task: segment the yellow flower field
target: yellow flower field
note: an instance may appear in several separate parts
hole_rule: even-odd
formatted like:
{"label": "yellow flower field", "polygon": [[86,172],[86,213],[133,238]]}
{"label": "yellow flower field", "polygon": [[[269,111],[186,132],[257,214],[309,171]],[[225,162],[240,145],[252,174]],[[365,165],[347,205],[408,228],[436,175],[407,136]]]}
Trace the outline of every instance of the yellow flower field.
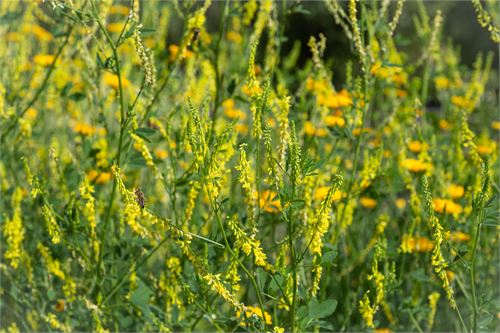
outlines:
{"label": "yellow flower field", "polygon": [[[239,1],[29,0],[0,2],[0,212],[1,239],[0,286],[0,332],[195,332],[454,331],[463,332],[494,331],[500,329],[499,242],[499,67],[494,54],[477,51],[470,67],[461,58],[460,48],[444,32],[445,23],[459,24],[445,9],[444,2],[331,0],[313,2],[257,0]],[[500,42],[498,1],[470,0],[468,16],[488,37],[493,50]],[[340,37],[324,32],[308,35],[305,42],[289,30],[294,15],[316,16],[319,9],[346,42],[346,50],[332,49],[330,42]]]}

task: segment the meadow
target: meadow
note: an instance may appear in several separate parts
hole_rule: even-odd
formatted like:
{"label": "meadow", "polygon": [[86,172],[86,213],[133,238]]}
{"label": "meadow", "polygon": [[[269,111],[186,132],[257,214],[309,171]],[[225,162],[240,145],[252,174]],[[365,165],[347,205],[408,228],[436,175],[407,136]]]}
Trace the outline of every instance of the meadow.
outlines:
{"label": "meadow", "polygon": [[[411,1],[417,10],[410,17],[413,34],[397,29],[408,5],[405,1],[316,1],[348,43],[348,59],[337,57],[337,49],[327,48],[327,41],[338,37],[318,32],[304,42],[287,33],[293,13],[309,14],[307,2],[262,0],[234,1],[48,0],[44,1],[0,1],[0,225],[1,229],[0,296],[0,332],[309,332],[342,331],[483,332],[500,330],[499,237],[499,69],[492,53],[477,52],[471,67],[461,62],[461,48],[443,33],[443,23],[457,19],[423,1]],[[471,0],[470,14],[497,48],[500,41],[500,2]],[[332,69],[342,67],[341,76]]]}

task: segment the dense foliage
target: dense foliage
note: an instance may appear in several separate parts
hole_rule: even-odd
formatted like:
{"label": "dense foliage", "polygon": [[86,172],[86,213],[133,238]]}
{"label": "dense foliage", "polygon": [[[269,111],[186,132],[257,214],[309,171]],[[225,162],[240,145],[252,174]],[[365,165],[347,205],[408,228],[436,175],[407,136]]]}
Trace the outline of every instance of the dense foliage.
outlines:
{"label": "dense foliage", "polygon": [[[333,86],[335,50],[326,49],[326,35],[311,35],[306,47],[286,33],[287,17],[296,12],[307,13],[307,4],[296,1],[145,1],[49,0],[0,3],[0,122],[1,328],[3,332],[34,331],[363,331],[491,331],[499,328],[498,145],[498,69],[492,66],[492,55],[479,54],[472,69],[461,65],[458,48],[441,33],[444,20],[453,20],[419,2],[412,37],[398,34],[398,22],[404,13],[404,1],[326,1],[321,4],[350,42],[353,58],[344,64],[346,81]],[[478,21],[498,43],[496,2],[472,0]],[[296,63],[300,57],[308,59],[304,65]]]}

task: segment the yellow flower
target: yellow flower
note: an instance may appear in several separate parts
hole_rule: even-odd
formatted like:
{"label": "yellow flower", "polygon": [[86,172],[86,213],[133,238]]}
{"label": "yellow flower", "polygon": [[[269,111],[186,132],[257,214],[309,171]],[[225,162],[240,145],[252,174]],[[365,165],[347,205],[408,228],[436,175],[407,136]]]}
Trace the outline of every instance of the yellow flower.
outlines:
{"label": "yellow flower", "polygon": [[461,198],[464,194],[464,186],[452,184],[448,186],[447,191],[450,196],[454,199],[456,199]]}
{"label": "yellow flower", "polygon": [[437,212],[441,213],[445,213],[458,214],[462,212],[462,207],[458,204],[449,199],[440,199],[438,198],[433,200],[434,210]]}
{"label": "yellow flower", "polygon": [[432,241],[429,239],[430,238],[417,236],[418,237],[413,237],[406,235],[404,235],[402,244],[401,249],[402,247],[403,252],[412,253],[417,252],[421,253],[428,252],[432,251],[434,245]]}
{"label": "yellow flower", "polygon": [[155,156],[159,159],[164,159],[168,156],[168,152],[164,149],[158,148],[154,151]]}
{"label": "yellow flower", "polygon": [[493,121],[491,125],[491,128],[496,130],[500,131],[500,121]]}
{"label": "yellow flower", "polygon": [[233,99],[229,98],[230,99],[225,99],[222,103],[223,110],[224,109],[233,109],[235,105],[235,103]]}
{"label": "yellow flower", "polygon": [[76,133],[82,134],[83,136],[87,136],[91,135],[95,133],[96,129],[95,127],[85,123],[76,123],[73,129]]}
{"label": "yellow flower", "polygon": [[450,240],[458,242],[466,242],[470,240],[470,235],[460,231],[453,231],[450,236]]}
{"label": "yellow flower", "polygon": [[321,137],[325,137],[328,133],[328,131],[326,129],[322,128],[315,128],[315,127],[311,121],[306,121],[304,124],[304,133],[307,135]]}
{"label": "yellow flower", "polygon": [[446,130],[445,131],[450,129],[451,127],[450,123],[446,120],[445,119],[441,119],[440,121],[439,119],[439,126],[442,130]]}
{"label": "yellow flower", "polygon": [[38,40],[40,41],[47,42],[52,40],[53,38],[52,34],[40,26],[36,25],[31,25],[33,26],[26,28],[28,29],[23,29],[23,31],[33,33]]}
{"label": "yellow flower", "polygon": [[414,159],[405,159],[405,160],[401,162],[401,166],[406,169],[407,169],[412,172],[417,173],[423,172],[429,170],[433,166],[429,163],[427,163],[420,160]]}
{"label": "yellow flower", "polygon": [[474,105],[472,101],[461,96],[457,96],[455,95],[451,97],[451,103],[455,105],[462,109],[471,109]]}
{"label": "yellow flower", "polygon": [[372,209],[376,207],[377,206],[377,202],[375,199],[363,196],[363,197],[360,198],[360,202],[361,206],[368,209]]}
{"label": "yellow flower", "polygon": [[224,110],[224,114],[231,119],[238,119],[245,120],[247,117],[245,113],[239,109],[235,109],[231,108],[233,109],[226,109]]}
{"label": "yellow flower", "polygon": [[107,30],[114,33],[121,33],[124,27],[124,23],[116,22],[114,23],[109,23],[107,26]]}
{"label": "yellow flower", "polygon": [[415,140],[414,141],[410,141],[408,144],[408,148],[411,152],[415,153],[419,153],[421,152],[424,145],[423,145],[421,141]]}
{"label": "yellow flower", "polygon": [[[105,72],[103,76],[104,83],[105,83],[109,86],[114,89],[118,89],[119,87],[119,80],[117,75],[107,72]],[[130,81],[129,81],[125,78],[123,77],[121,78],[122,82],[122,88],[126,88],[130,85]]]}
{"label": "yellow flower", "polygon": [[318,104],[327,106],[328,107],[334,109],[345,107],[351,105],[352,105],[352,100],[348,92],[344,89],[338,93],[330,92],[325,95],[322,94],[318,95]]}
{"label": "yellow flower", "polygon": [[93,169],[86,173],[88,178],[91,182],[95,182],[97,184],[104,184],[108,182],[111,178],[111,173],[107,172],[100,172]]}
{"label": "yellow flower", "polygon": [[[314,199],[320,201],[324,199],[328,193],[330,187],[326,186],[322,186],[317,188],[314,194]],[[337,201],[346,196],[346,192],[336,191],[335,192],[333,195],[333,201]]]}
{"label": "yellow flower", "polygon": [[246,84],[241,88],[242,92],[248,96],[254,96],[258,95],[262,93],[262,89],[258,83],[257,83],[250,86],[247,84]]}
{"label": "yellow flower", "polygon": [[330,116],[325,117],[325,122],[327,126],[332,127],[334,126],[343,127],[345,126],[345,119],[341,117],[335,116],[330,115]]}
{"label": "yellow flower", "polygon": [[34,120],[37,116],[38,112],[37,110],[33,108],[29,108],[26,113],[25,116],[26,118],[30,120]]}
{"label": "yellow flower", "polygon": [[[352,130],[352,134],[356,136],[359,136],[361,133],[361,128],[356,128]],[[372,128],[366,127],[364,129],[363,127],[363,132],[366,133],[371,133],[373,131]]]}
{"label": "yellow flower", "polygon": [[[179,46],[175,45],[176,44],[172,44],[168,46],[169,56],[169,60],[170,62],[174,61],[177,57],[179,53]],[[194,54],[193,52],[187,49],[184,49],[183,53],[179,56],[181,56],[181,59],[186,59],[191,58]]]}
{"label": "yellow flower", "polygon": [[313,123],[310,121],[306,121],[304,124],[304,130],[305,134],[312,136],[315,134],[315,129]]}
{"label": "yellow flower", "polygon": [[265,211],[271,213],[275,213],[281,211],[282,207],[276,192],[266,190],[262,192],[261,192],[260,196],[259,207]]}
{"label": "yellow flower", "polygon": [[226,35],[226,37],[228,40],[237,44],[241,44],[241,43],[243,40],[242,35],[234,31],[228,31]]}
{"label": "yellow flower", "polygon": [[54,55],[42,54],[38,54],[33,57],[33,62],[38,65],[43,66],[50,66],[54,61],[55,57]]}
{"label": "yellow flower", "polygon": [[[260,307],[247,306],[245,312],[246,317],[250,317],[255,316],[265,320],[266,325],[270,325],[272,324],[272,320],[270,314],[266,311],[264,311],[264,316]],[[242,314],[242,312],[238,310],[237,315],[239,318]],[[242,326],[246,326],[247,325],[243,322],[242,321]]]}
{"label": "yellow flower", "polygon": [[443,90],[449,88],[450,84],[450,83],[449,79],[444,76],[439,76],[434,79],[434,80],[436,87],[439,90]]}
{"label": "yellow flower", "polygon": [[126,16],[124,15],[129,15],[130,9],[129,7],[121,5],[114,5],[109,8],[109,14],[120,14]]}
{"label": "yellow flower", "polygon": [[390,333],[394,332],[390,329],[385,327],[383,328],[378,328],[373,331],[376,333]]}
{"label": "yellow flower", "polygon": [[395,203],[398,209],[399,209],[403,210],[406,206],[406,200],[402,198],[397,198],[399,199],[396,199]]}
{"label": "yellow flower", "polygon": [[285,329],[278,326],[275,326],[273,330],[274,333],[284,333],[285,331]]}
{"label": "yellow flower", "polygon": [[493,150],[491,146],[481,145],[477,145],[477,149],[478,153],[482,155],[486,155],[491,154]]}
{"label": "yellow flower", "polygon": [[244,124],[236,124],[234,127],[237,132],[243,135],[246,135],[248,132],[248,125]]}

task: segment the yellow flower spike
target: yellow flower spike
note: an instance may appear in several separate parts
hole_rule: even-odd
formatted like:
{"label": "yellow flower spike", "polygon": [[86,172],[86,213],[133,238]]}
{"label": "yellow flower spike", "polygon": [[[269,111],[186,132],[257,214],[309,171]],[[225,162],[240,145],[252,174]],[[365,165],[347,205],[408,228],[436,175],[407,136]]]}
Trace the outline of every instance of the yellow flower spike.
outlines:
{"label": "yellow flower spike", "polygon": [[432,292],[428,297],[429,303],[429,307],[431,310],[427,318],[427,329],[428,331],[432,331],[432,329],[434,322],[436,312],[437,304],[438,301],[441,295],[437,292]]}
{"label": "yellow flower spike", "polygon": [[42,214],[44,218],[47,230],[53,244],[57,244],[60,243],[61,237],[61,232],[58,224],[57,223],[53,213],[51,209],[45,204],[44,204],[42,208]]}
{"label": "yellow flower spike", "polygon": [[19,261],[23,253],[23,248],[22,244],[24,239],[25,231],[22,220],[21,202],[23,198],[24,191],[20,188],[16,188],[12,196],[11,203],[12,203],[13,213],[12,217],[6,221],[2,228],[2,232],[6,239],[6,248],[4,251],[4,258],[10,261],[10,265],[14,269],[18,267]]}
{"label": "yellow flower spike", "polygon": [[359,302],[359,306],[358,306],[360,314],[364,320],[366,326],[370,328],[374,328],[373,318],[374,320],[374,315],[376,311],[376,305],[372,306],[369,297],[368,298],[369,291],[367,291]]}

